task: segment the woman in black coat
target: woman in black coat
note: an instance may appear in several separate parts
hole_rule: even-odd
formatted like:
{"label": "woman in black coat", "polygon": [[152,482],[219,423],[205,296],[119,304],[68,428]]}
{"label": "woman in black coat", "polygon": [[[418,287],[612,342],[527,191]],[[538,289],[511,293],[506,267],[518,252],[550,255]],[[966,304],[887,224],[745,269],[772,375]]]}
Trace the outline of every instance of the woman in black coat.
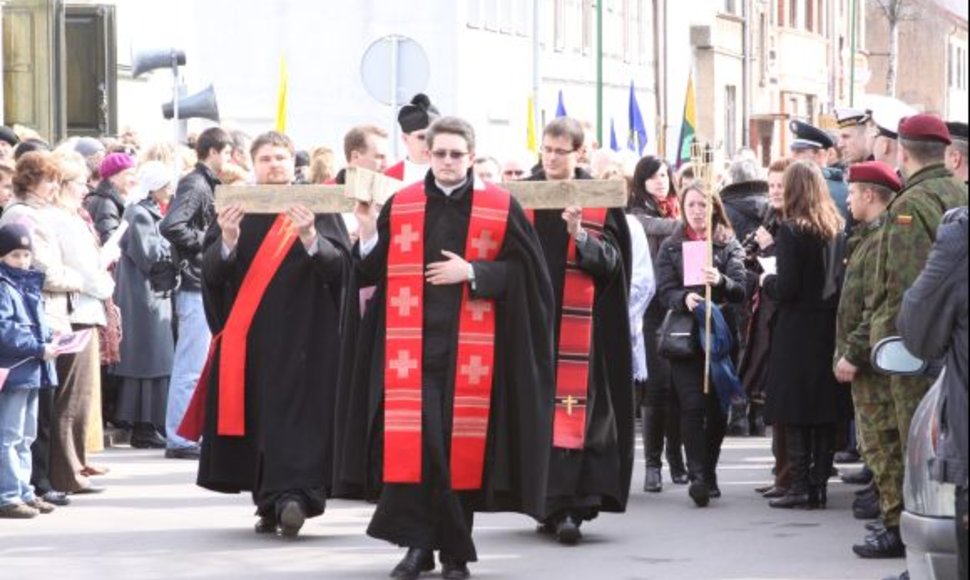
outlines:
{"label": "woman in black coat", "polygon": [[[657,334],[667,309],[655,298],[649,305],[644,318],[644,335],[647,360],[648,380],[637,383],[638,399],[641,403],[642,433],[646,466],[644,492],[662,492],[661,460],[664,450],[664,440],[666,435],[666,455],[672,481],[682,485],[689,482],[681,450],[681,439],[679,425],[679,409],[671,387],[669,363],[657,353]],[[664,240],[681,226],[679,199],[671,178],[670,169],[665,161],[652,156],[641,159],[634,172],[632,191],[628,212],[640,222],[647,236],[652,263],[656,264],[657,255]]]}
{"label": "woman in black coat", "polygon": [[[716,469],[726,429],[726,416],[722,413],[718,396],[712,387],[706,395],[703,388],[705,356],[699,348],[691,357],[670,360],[672,384],[681,408],[681,430],[687,454],[687,463],[690,480],[689,495],[700,508],[706,506],[711,498],[720,497]],[[707,197],[700,186],[692,185],[685,191],[682,201],[683,224],[662,244],[658,257],[656,271],[659,301],[665,309],[683,312],[692,311],[704,300],[705,286],[685,286],[683,247],[684,242],[707,239]],[[712,286],[712,300],[718,305],[742,303],[745,295],[745,274],[743,249],[734,234],[719,197],[714,195],[714,243],[713,268],[705,269],[706,282]],[[735,322],[725,310],[725,316],[735,340],[738,332]]]}
{"label": "woman in black coat", "polygon": [[824,507],[827,499],[827,483],[833,466],[834,430],[837,422],[847,418],[848,390],[838,384],[833,373],[833,360],[839,280],[837,274],[841,260],[839,249],[844,223],[829,193],[824,177],[816,165],[798,161],[786,171],[784,181],[784,219],[775,238],[778,274],[762,276],[763,292],[777,304],[768,369],[767,419],[773,423],[784,425],[787,454],[791,472],[791,482],[787,494],[769,503],[774,508],[805,508]]}

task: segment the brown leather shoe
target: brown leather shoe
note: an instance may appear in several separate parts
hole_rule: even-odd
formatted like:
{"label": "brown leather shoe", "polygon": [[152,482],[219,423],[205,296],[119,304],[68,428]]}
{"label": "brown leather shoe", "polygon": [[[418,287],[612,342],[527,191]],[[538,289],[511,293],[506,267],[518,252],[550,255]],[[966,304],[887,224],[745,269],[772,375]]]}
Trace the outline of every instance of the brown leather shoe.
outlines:
{"label": "brown leather shoe", "polygon": [[52,504],[46,502],[39,498],[35,498],[34,500],[26,503],[26,505],[35,509],[41,514],[49,514],[55,511],[56,507]]}
{"label": "brown leather shoe", "polygon": [[37,517],[40,512],[36,509],[23,503],[14,503],[0,507],[0,518],[7,519],[31,519]]}

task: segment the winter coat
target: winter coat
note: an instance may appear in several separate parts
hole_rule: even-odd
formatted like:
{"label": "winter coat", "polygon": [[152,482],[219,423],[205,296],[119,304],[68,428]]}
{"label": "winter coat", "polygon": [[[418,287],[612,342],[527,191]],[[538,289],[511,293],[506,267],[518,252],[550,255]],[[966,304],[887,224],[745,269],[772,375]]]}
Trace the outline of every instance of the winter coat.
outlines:
{"label": "winter coat", "polygon": [[766,276],[762,291],[777,304],[777,310],[771,334],[772,340],[768,364],[766,417],[769,422],[795,426],[831,424],[849,417],[849,389],[837,383],[833,370],[833,354],[835,350],[837,293],[823,300],[823,291],[826,281],[825,253],[830,243],[788,222],[783,222],[775,239],[777,257],[777,275]]}
{"label": "winter coat", "polygon": [[727,185],[720,193],[728,217],[739,240],[744,240],[764,223],[770,206],[768,198],[769,184],[764,181],[753,181]]}
{"label": "winter coat", "polygon": [[945,357],[946,368],[940,396],[940,440],[937,457],[929,466],[935,480],[966,487],[968,479],[968,278],[968,220],[967,207],[948,212],[944,218],[926,266],[913,285],[905,294],[897,326],[908,349],[916,355],[930,360]]}
{"label": "winter coat", "polygon": [[52,219],[59,234],[58,239],[64,264],[79,274],[82,282],[80,291],[71,297],[70,320],[72,324],[103,326],[107,324],[104,301],[112,297],[115,286],[115,280],[107,269],[101,265],[100,250],[96,235],[86,220],[80,214],[58,207],[52,214]]}
{"label": "winter coat", "polygon": [[0,367],[11,370],[3,386],[4,390],[52,388],[58,384],[53,362],[44,362],[45,344],[53,338],[46,324],[42,303],[43,274],[35,270],[20,270],[0,263]]}
{"label": "winter coat", "polygon": [[94,192],[89,194],[84,201],[84,207],[91,216],[101,244],[104,244],[120,225],[125,208],[125,203],[117,189],[109,180],[102,180]]}
{"label": "winter coat", "polygon": [[121,241],[122,257],[117,270],[118,282],[115,293],[115,301],[122,313],[122,325],[121,360],[112,371],[118,376],[143,379],[167,377],[171,372],[174,354],[174,339],[172,329],[172,302],[170,296],[164,297],[151,289],[148,276],[153,264],[170,257],[170,244],[159,232],[159,223],[162,219],[161,210],[153,200],[147,199],[127,208],[124,218],[130,227]]}
{"label": "winter coat", "polygon": [[184,264],[182,268],[182,290],[201,291],[202,250],[206,232],[216,219],[216,213],[214,203],[214,189],[220,183],[219,179],[206,165],[199,163],[194,170],[180,180],[173,201],[160,225],[161,234],[170,242],[173,255],[177,262]]}
{"label": "winter coat", "polygon": [[31,231],[33,247],[33,265],[35,269],[44,274],[43,301],[47,322],[53,331],[68,333],[72,330],[70,317],[75,297],[83,289],[84,279],[80,272],[66,265],[62,252],[60,238],[62,232],[57,229],[57,217],[62,210],[52,206],[36,206],[32,202],[18,201],[8,206],[0,219],[0,227],[12,223],[23,223]]}

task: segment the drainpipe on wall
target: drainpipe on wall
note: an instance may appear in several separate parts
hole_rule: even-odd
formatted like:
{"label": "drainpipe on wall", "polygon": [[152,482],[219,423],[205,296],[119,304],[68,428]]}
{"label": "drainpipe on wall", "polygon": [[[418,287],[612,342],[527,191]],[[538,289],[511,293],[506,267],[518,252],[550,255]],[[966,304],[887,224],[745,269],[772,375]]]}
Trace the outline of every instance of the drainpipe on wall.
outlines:
{"label": "drainpipe on wall", "polygon": [[596,21],[597,33],[596,62],[596,92],[597,126],[597,139],[601,146],[604,144],[603,102],[604,95],[603,78],[603,61],[604,57],[603,50],[604,45],[603,40],[603,10],[604,0],[599,0],[596,4],[597,8]]}
{"label": "drainpipe on wall", "polygon": [[742,4],[743,30],[743,54],[742,125],[742,146],[750,148],[750,124],[752,111],[751,70],[752,57],[751,53],[752,41],[752,23],[753,0],[744,0]]}
{"label": "drainpipe on wall", "polygon": [[850,53],[850,107],[855,107],[856,79],[856,61],[858,42],[858,33],[859,11],[858,0],[851,0],[850,23],[851,28]]}

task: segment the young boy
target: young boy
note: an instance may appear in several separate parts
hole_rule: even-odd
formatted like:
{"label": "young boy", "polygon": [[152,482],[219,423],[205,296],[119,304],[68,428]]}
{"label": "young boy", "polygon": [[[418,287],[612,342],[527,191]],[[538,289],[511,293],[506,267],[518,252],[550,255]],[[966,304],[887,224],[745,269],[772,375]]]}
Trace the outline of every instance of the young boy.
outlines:
{"label": "young boy", "polygon": [[54,346],[48,342],[51,337],[44,320],[41,295],[44,278],[43,274],[31,269],[32,245],[29,230],[21,224],[9,224],[0,228],[0,369],[9,373],[5,378],[0,376],[0,479],[0,518],[27,519],[54,511],[54,506],[36,497],[31,484],[31,445],[36,437],[38,418],[38,390],[56,386],[56,374],[51,362],[56,356]]}

